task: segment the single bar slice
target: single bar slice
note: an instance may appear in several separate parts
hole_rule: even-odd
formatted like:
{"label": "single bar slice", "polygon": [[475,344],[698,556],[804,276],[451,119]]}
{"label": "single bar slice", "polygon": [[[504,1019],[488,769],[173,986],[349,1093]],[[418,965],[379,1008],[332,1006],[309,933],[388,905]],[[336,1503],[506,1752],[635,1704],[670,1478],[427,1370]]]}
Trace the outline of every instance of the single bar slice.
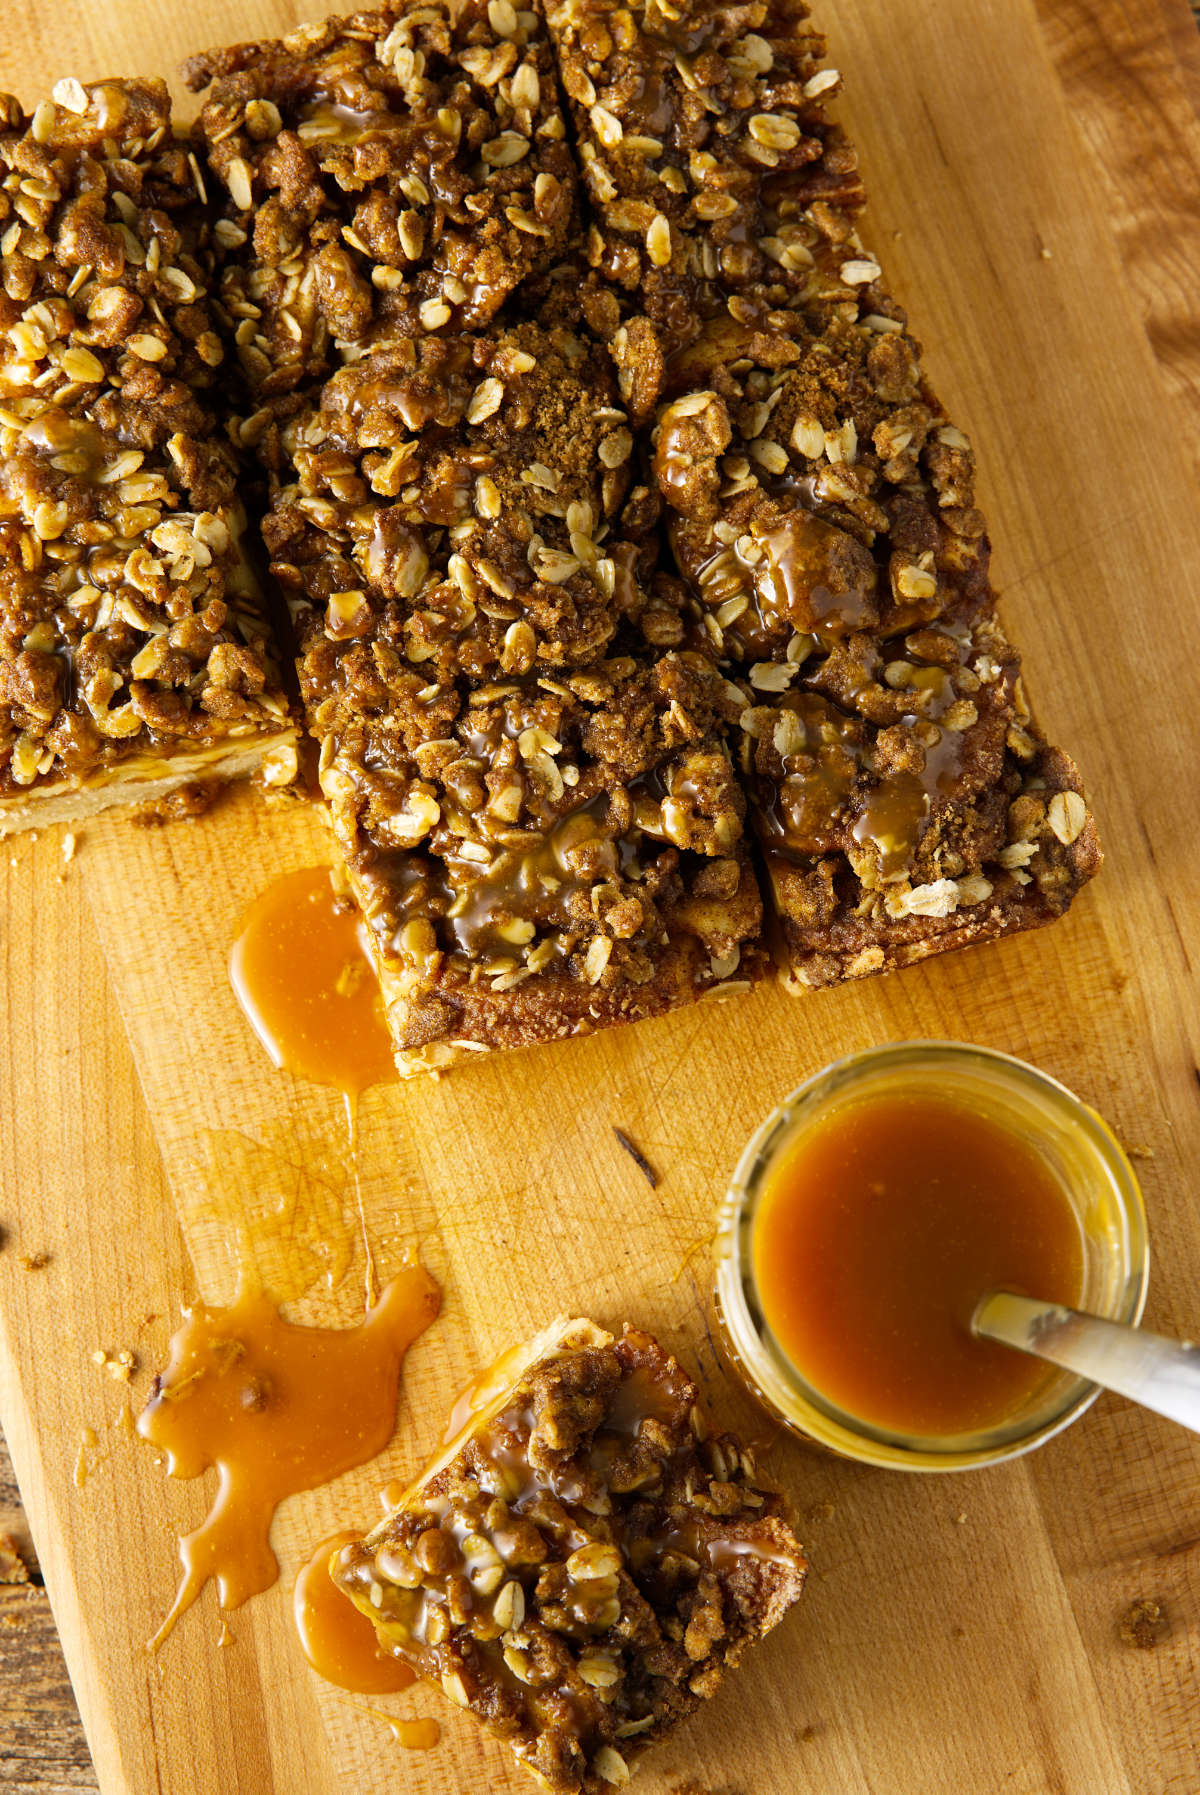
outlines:
{"label": "single bar slice", "polygon": [[367,924],[402,1073],[421,1072],[475,1051],[552,1040],[666,1010],[712,990],[744,990],[760,970],[760,900],[742,837],[744,806],[724,740],[740,696],[703,651],[673,649],[685,639],[678,582],[656,579],[648,488],[627,497],[631,441],[607,357],[566,328],[527,324],[491,335],[408,342],[339,371],[316,407],[286,424],[279,442],[298,478],[278,490],[263,530],[296,626],[301,686],[335,832]]}
{"label": "single bar slice", "polygon": [[710,1436],[692,1382],[657,1341],[627,1326],[618,1339],[589,1321],[559,1321],[524,1347],[507,1353],[473,1392],[473,1409],[459,1432],[370,1536],[334,1556],[333,1578],[375,1624],[381,1640],[510,1745],[518,1759],[552,1795],[604,1795],[626,1783],[637,1756],[710,1696],[752,1643],[776,1626],[801,1593],[807,1564],[775,1493],[758,1482],[752,1454],[729,1435]]}
{"label": "single bar slice", "polygon": [[754,0],[734,8],[709,0],[678,6],[651,0],[630,9],[609,0],[548,0],[547,20],[578,135],[581,173],[591,206],[586,255],[596,278],[584,291],[589,320],[611,344],[622,374],[622,394],[640,421],[648,417],[667,361],[705,327],[764,314],[781,305],[800,306],[819,318],[844,301],[861,257],[852,230],[864,198],[853,149],[823,107],[840,85],[837,71],[820,65],[825,46],[802,0]]}
{"label": "single bar slice", "polygon": [[16,100],[0,100],[0,178],[10,221],[0,245],[0,831],[77,817],[110,805],[159,799],[182,784],[257,771],[278,782],[295,774],[295,736],[262,597],[243,550],[236,463],[219,432],[211,392],[224,357],[208,298],[210,264],[193,156],[171,133],[168,93],[161,81],[103,82],[87,87],[69,78],[26,121]]}
{"label": "single bar slice", "polygon": [[573,211],[575,180],[547,42],[537,16],[504,0],[432,0],[422,7],[391,6],[303,27],[281,41],[245,44],[191,59],[184,72],[193,89],[213,87],[198,124],[210,168],[227,200],[215,234],[227,257],[223,298],[235,322],[241,363],[252,392],[262,400],[301,388],[369,345],[447,329],[469,331],[487,323],[511,291],[533,270],[548,267],[562,249]]}
{"label": "single bar slice", "polygon": [[636,623],[656,645],[677,645],[683,635],[676,608],[655,603],[638,579],[639,564],[653,567],[652,550],[638,545],[658,505],[643,486],[628,507],[632,442],[607,355],[567,328],[523,324],[487,335],[406,340],[340,371],[282,431],[280,461],[292,477],[276,490],[265,530],[275,576],[296,606],[322,611],[330,639],[346,641],[365,634],[384,602],[402,622],[405,656],[429,674],[484,679],[588,662],[603,655],[623,619]]}
{"label": "single bar slice", "polygon": [[441,1067],[472,1052],[556,1040],[662,1012],[707,994],[744,992],[761,971],[761,903],[741,832],[744,804],[723,737],[732,708],[727,683],[702,655],[668,653],[647,668],[624,656],[556,674],[474,688],[430,678],[402,656],[400,621],[389,606],[353,644],[334,644],[316,624],[302,635],[301,682],[311,727],[321,744],[321,781],[355,896],[362,908],[402,1075]]}
{"label": "single bar slice", "polygon": [[[909,963],[943,949],[1036,925],[1060,915],[1101,862],[1097,836],[1071,760],[1046,744],[1029,714],[1018,661],[996,618],[984,521],[975,504],[971,450],[921,376],[918,348],[897,316],[874,310],[813,329],[795,312],[693,343],[680,359],[673,378],[693,386],[662,409],[656,433],[654,473],[671,515],[669,535],[714,651],[738,677],[745,697],[740,762],[772,885],[784,963],[795,986],[820,985]],[[862,306],[887,304],[878,289]]]}

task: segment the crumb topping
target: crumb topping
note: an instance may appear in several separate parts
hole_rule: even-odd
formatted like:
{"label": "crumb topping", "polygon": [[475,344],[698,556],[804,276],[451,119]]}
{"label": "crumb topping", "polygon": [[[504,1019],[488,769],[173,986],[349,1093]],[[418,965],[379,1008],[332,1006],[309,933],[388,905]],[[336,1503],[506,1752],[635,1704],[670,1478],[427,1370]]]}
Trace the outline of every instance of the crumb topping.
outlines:
{"label": "crumb topping", "polygon": [[175,742],[198,748],[241,735],[288,730],[289,719],[263,603],[240,542],[246,521],[237,496],[236,460],[219,436],[210,390],[225,356],[210,297],[211,265],[196,157],[171,133],[167,90],[162,82],[62,82],[28,120],[11,98],[0,99],[0,207],[3,292],[0,296],[0,798],[42,780],[82,777]]}
{"label": "crumb topping", "polygon": [[[526,274],[548,266],[563,247],[573,210],[575,182],[548,44],[537,16],[501,0],[437,1],[408,9],[399,5],[305,26],[281,41],[245,44],[191,59],[184,73],[193,89],[212,88],[198,126],[225,203],[215,234],[227,257],[223,297],[234,321],[239,362],[253,394],[263,399],[286,393],[370,348],[427,333],[471,331],[487,323]],[[252,442],[257,425],[248,419],[242,440]]]}

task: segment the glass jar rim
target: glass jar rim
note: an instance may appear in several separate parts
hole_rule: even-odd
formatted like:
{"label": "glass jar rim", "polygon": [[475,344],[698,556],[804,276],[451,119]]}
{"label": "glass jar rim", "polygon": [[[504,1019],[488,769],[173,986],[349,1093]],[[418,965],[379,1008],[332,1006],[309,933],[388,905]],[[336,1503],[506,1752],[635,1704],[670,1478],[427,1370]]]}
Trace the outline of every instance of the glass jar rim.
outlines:
{"label": "glass jar rim", "polygon": [[874,1046],[833,1061],[807,1078],[764,1118],[741,1154],[720,1211],[715,1240],[716,1272],[714,1298],[724,1346],[742,1380],[792,1431],[836,1453],[872,1464],[917,1471],[948,1471],[1005,1462],[1049,1440],[1083,1414],[1100,1393],[1100,1386],[1067,1373],[1043,1408],[999,1426],[939,1441],[870,1423],[839,1406],[806,1380],[770,1330],[756,1292],[751,1241],[755,1208],[767,1172],[807,1118],[875,1076],[901,1069],[973,1068],[978,1079],[1015,1092],[1035,1093],[1045,1106],[1047,1124],[1055,1111],[1082,1135],[1114,1201],[1120,1224],[1118,1299],[1098,1311],[1132,1326],[1140,1321],[1146,1301],[1149,1258],[1145,1209],[1137,1178],[1115,1135],[1101,1116],[1061,1082],[1026,1061],[998,1050],[946,1039],[917,1039]]}

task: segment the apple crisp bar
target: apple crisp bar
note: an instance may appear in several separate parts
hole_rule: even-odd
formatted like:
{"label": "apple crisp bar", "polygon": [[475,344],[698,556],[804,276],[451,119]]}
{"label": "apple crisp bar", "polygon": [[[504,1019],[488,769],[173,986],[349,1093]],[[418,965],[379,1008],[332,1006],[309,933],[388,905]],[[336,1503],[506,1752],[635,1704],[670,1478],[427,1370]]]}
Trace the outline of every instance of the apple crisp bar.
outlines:
{"label": "apple crisp bar", "polygon": [[608,335],[632,413],[654,412],[652,467],[672,549],[713,653],[743,692],[737,756],[769,878],[781,957],[796,988],[863,975],[1056,917],[1100,864],[1099,843],[1072,762],[1045,742],[1029,714],[1017,659],[996,618],[984,521],[974,502],[974,457],[924,379],[917,345],[855,228],[862,201],[852,151],[824,119],[823,102],[839,85],[799,0],[762,0],[734,12],[705,0],[624,10],[601,0],[549,0],[548,19],[581,138],[581,164],[595,215],[587,254],[610,297],[606,311],[584,296],[589,317]]}
{"label": "apple crisp bar", "polygon": [[730,1435],[710,1435],[689,1377],[652,1337],[626,1326],[618,1339],[586,1320],[556,1323],[524,1347],[507,1353],[474,1393],[475,1408],[458,1434],[365,1541],[341,1549],[331,1564],[335,1581],[376,1625],[381,1641],[507,1743],[523,1766],[553,1795],[604,1795],[627,1782],[639,1756],[710,1696],[751,1645],[777,1625],[801,1594],[807,1564],[776,1494],[758,1481],[752,1453]]}
{"label": "apple crisp bar", "polygon": [[0,629],[0,832],[72,818],[112,805],[154,800],[186,783],[258,770],[273,780],[289,780],[295,769],[294,733],[260,590],[244,554],[235,462],[219,431],[212,390],[225,355],[211,310],[201,179],[194,156],[171,133],[167,89],[160,81],[65,82],[27,118],[12,98],[0,98]]}
{"label": "apple crisp bar", "polygon": [[561,253],[573,213],[575,182],[547,39],[537,16],[504,0],[431,0],[427,5],[390,7],[302,27],[282,41],[246,44],[191,59],[184,72],[193,89],[212,88],[197,128],[225,201],[215,234],[228,257],[222,295],[236,326],[238,354],[253,396],[262,401],[310,384],[367,347],[445,329],[460,333],[484,326],[523,278]]}
{"label": "apple crisp bar", "polygon": [[813,334],[796,318],[748,331],[730,368],[727,338],[701,373],[699,343],[690,351],[690,375],[707,381],[660,409],[653,463],[678,563],[699,603],[710,645],[744,692],[738,759],[769,878],[787,967],[799,985],[821,984],[911,962],[944,948],[1038,924],[1060,913],[1099,864],[1098,841],[1071,761],[1045,743],[1029,713],[1018,658],[998,623],[970,448],[922,379],[916,346],[898,321],[879,314],[869,320],[841,318]]}
{"label": "apple crisp bar", "polygon": [[[824,43],[802,0],[771,0],[732,8],[715,4],[619,6],[608,0],[547,0],[546,15],[578,139],[579,168],[590,211],[585,248],[593,276],[583,289],[590,323],[609,344],[621,371],[622,393],[640,422],[648,418],[669,364],[705,324],[716,334],[782,303],[801,305],[818,320],[841,295],[840,266],[857,255],[850,233],[864,200],[854,149],[822,105],[841,85],[837,71],[821,66]],[[739,353],[731,339],[727,359]]]}
{"label": "apple crisp bar", "polygon": [[703,648],[685,647],[677,582],[657,583],[649,488],[630,490],[631,435],[606,356],[565,327],[525,323],[487,335],[410,340],[339,370],[318,402],[284,424],[279,444],[295,478],[277,489],[264,532],[295,623],[301,686],[335,833],[367,924],[402,1073],[423,1071],[475,1051],[572,1036],[612,1022],[652,1015],[713,990],[742,990],[761,968],[761,902],[743,838],[744,804],[725,741],[741,697]]}
{"label": "apple crisp bar", "polygon": [[293,602],[322,613],[330,640],[350,640],[367,629],[373,606],[394,605],[407,659],[426,671],[486,679],[584,664],[603,656],[623,620],[660,646],[683,638],[676,609],[648,590],[656,544],[644,541],[657,510],[646,485],[631,495],[632,437],[606,354],[574,331],[528,323],[484,335],[408,338],[338,371],[312,405],[284,424],[281,436],[283,472],[264,528],[275,576]]}

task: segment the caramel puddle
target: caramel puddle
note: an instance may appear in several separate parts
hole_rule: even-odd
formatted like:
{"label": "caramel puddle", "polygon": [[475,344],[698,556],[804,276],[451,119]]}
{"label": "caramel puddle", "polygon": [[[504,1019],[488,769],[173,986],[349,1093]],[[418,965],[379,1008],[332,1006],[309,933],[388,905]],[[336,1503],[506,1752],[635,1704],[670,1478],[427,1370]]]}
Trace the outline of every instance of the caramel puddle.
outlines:
{"label": "caramel puddle", "polygon": [[233,1304],[221,1310],[197,1303],[172,1339],[169,1362],[136,1426],[140,1435],[166,1452],[168,1475],[190,1479],[215,1466],[219,1480],[215,1499],[203,1524],[178,1542],[183,1575],[171,1609],[150,1645],[157,1650],[209,1579],[216,1580],[221,1609],[233,1609],[274,1583],[280,1569],[267,1537],[276,1507],[285,1496],[316,1487],[377,1455],[394,1429],[400,1369],[405,1351],[439,1312],[440,1294],[430,1275],[411,1262],[386,1287],[359,1325],[343,1330],[303,1327],[285,1322],[274,1302],[257,1285],[244,1285]]}
{"label": "caramel puddle", "polygon": [[256,897],[245,914],[230,956],[230,978],[241,1008],[274,1064],[299,1076],[340,1090],[350,1106],[368,1086],[397,1080],[378,985],[365,949],[365,926],[358,912],[336,896],[328,868],[316,867],[290,872],[274,880]]}
{"label": "caramel puddle", "polygon": [[340,1091],[345,1105],[349,1149],[365,1264],[365,1295],[368,1308],[378,1299],[378,1288],[362,1199],[357,1160],[357,1105],[365,1088],[397,1080],[378,984],[366,950],[365,924],[358,912],[335,892],[329,868],[314,867],[283,874],[259,893],[245,914],[230,956],[229,973],[240,1006],[275,1066]]}
{"label": "caramel puddle", "polygon": [[332,1554],[340,1547],[358,1540],[360,1535],[348,1529],[323,1540],[301,1567],[293,1589],[293,1615],[301,1646],[309,1665],[325,1680],[351,1692],[370,1695],[401,1692],[417,1680],[411,1666],[383,1649],[372,1623],[335,1585],[329,1573]]}

